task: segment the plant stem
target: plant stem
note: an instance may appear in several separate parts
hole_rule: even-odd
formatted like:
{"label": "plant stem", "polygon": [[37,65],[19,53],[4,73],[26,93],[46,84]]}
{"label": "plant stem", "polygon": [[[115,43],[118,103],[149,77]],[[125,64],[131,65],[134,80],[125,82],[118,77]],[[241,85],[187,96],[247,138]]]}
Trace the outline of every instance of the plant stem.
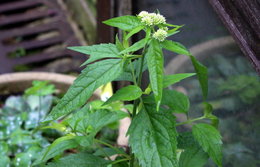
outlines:
{"label": "plant stem", "polygon": [[111,162],[111,159],[108,155],[103,148],[103,147],[98,144],[95,145],[99,148],[100,148],[103,153],[104,153],[105,157],[107,157]]}
{"label": "plant stem", "polygon": [[121,155],[129,159],[130,159],[130,156],[126,154],[125,155],[122,151],[108,143],[105,142],[97,139],[94,139],[95,141],[96,142],[107,146],[119,153],[121,154],[119,155]]}
{"label": "plant stem", "polygon": [[138,86],[136,79],[135,72],[132,61],[130,61],[131,71],[133,80],[135,85]]}
{"label": "plant stem", "polygon": [[111,163],[112,165],[115,164],[125,161],[126,161],[130,160],[126,158],[127,159],[121,159],[114,161]]}
{"label": "plant stem", "polygon": [[[144,48],[143,48],[141,60],[139,66],[139,72],[137,82],[137,86],[141,87],[142,76],[143,70],[143,66],[146,49],[146,44]],[[136,99],[134,102],[133,112],[132,117],[132,119],[136,116],[137,112],[137,108],[141,99],[140,97],[140,99]],[[132,167],[134,167],[135,157],[133,153],[131,153],[131,157],[129,166]]]}
{"label": "plant stem", "polygon": [[204,116],[197,118],[193,119],[183,122],[176,124],[176,126],[184,125],[185,124],[189,124],[193,122],[201,120],[205,118],[205,116]]}
{"label": "plant stem", "polygon": [[39,106],[38,111],[39,112],[38,115],[39,113],[38,118],[37,124],[39,125],[41,117],[41,96],[39,96]]}

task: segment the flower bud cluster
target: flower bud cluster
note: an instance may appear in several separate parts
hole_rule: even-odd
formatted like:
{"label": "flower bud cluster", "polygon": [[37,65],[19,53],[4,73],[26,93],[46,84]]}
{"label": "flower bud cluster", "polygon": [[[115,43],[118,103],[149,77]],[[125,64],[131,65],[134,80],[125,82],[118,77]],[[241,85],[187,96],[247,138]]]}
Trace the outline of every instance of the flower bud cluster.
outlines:
{"label": "flower bud cluster", "polygon": [[166,21],[165,17],[159,14],[153,13],[149,13],[145,11],[143,11],[139,13],[138,16],[139,17],[141,18],[141,22],[148,26],[152,26],[161,24],[165,24],[166,22]]}
{"label": "flower bud cluster", "polygon": [[162,42],[163,41],[164,41],[167,36],[167,31],[166,31],[163,29],[158,29],[153,35],[152,37]]}

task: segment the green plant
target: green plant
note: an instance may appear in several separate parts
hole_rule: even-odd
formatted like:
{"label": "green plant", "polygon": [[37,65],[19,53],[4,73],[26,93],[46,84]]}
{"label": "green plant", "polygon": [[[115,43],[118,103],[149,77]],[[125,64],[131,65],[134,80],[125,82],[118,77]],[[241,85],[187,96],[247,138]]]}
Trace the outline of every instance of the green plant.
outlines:
{"label": "green plant", "polygon": [[36,128],[38,124],[43,117],[47,115],[51,108],[53,100],[53,96],[51,94],[55,91],[54,85],[49,84],[45,81],[34,81],[32,87],[26,90],[24,96],[12,96],[8,97],[4,105],[0,110],[0,167],[14,166],[17,167],[26,167],[31,165],[33,161],[37,158],[44,147],[50,143],[48,139],[50,136],[50,130],[37,130]]}
{"label": "green plant", "polygon": [[[137,16],[123,16],[104,21],[107,25],[119,28],[123,31],[123,38],[121,42],[116,35],[115,44],[103,44],[88,46],[70,47],[69,49],[89,55],[91,56],[83,65],[87,65],[64,96],[54,108],[44,121],[42,126],[59,129],[65,132],[64,136],[56,140],[43,151],[41,155],[34,164],[45,164],[49,167],[64,166],[114,167],[118,166],[143,167],[202,167],[210,157],[218,166],[222,166],[221,137],[217,129],[218,123],[217,117],[212,114],[212,106],[206,102],[208,89],[207,76],[207,68],[197,61],[185,47],[179,43],[165,39],[169,36],[176,34],[182,26],[168,24],[163,16],[157,13],[142,12]],[[196,74],[190,73],[164,75],[163,68],[164,62],[163,49],[188,56],[191,60],[196,72],[201,87],[204,104],[204,115],[198,118],[192,119],[188,118],[190,106],[188,97],[181,92],[167,89],[167,87]],[[102,128],[128,116],[133,120],[128,131],[130,149],[125,150],[118,147],[101,139],[98,134]],[[97,101],[86,103],[94,91],[100,86],[112,81],[119,81],[121,80],[131,81],[133,85],[127,86],[119,90],[105,102]],[[150,83],[145,90],[141,90],[142,73],[148,68]],[[129,41],[131,36],[143,30],[146,34],[143,39],[131,45]],[[186,124],[193,124],[191,132],[177,132],[176,127]],[[188,121],[176,123],[174,113],[181,113],[187,115]],[[76,154],[70,154],[64,157],[64,150],[75,149]],[[58,125],[49,125],[49,123],[60,118],[64,120]],[[126,101],[133,101],[133,105],[122,105]],[[111,159],[110,155],[117,155],[116,160]],[[201,123],[202,119],[209,122]]]}

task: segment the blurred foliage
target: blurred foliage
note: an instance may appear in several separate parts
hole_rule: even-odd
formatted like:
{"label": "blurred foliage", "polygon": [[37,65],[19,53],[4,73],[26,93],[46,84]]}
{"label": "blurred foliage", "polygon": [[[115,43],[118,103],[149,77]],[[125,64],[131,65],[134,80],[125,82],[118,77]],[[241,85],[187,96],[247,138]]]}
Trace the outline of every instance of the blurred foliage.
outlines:
{"label": "blurred foliage", "polygon": [[[0,167],[27,167],[32,165],[35,160],[41,156],[43,150],[47,147],[56,139],[67,133],[70,133],[69,127],[62,126],[64,121],[54,123],[42,126],[40,123],[59,99],[55,96],[51,95],[56,92],[55,86],[46,81],[33,81],[32,85],[33,86],[24,91],[24,95],[18,96],[10,96],[8,97],[0,110]],[[97,135],[99,139],[115,145],[118,134],[117,129],[119,124],[118,122],[114,122],[101,130]],[[102,156],[112,155],[116,154],[110,151],[108,147],[94,146],[90,150],[91,153],[102,154]],[[104,103],[99,101],[95,101],[91,103],[98,107]],[[113,108],[121,108],[118,106],[123,104],[112,103]],[[71,152],[81,151],[72,149]],[[54,158],[59,158],[58,156]]]}
{"label": "blurred foliage", "polygon": [[[259,111],[260,105],[259,101],[260,97],[260,80],[256,73],[246,58],[240,55],[241,53],[234,51],[232,53],[228,52],[224,54],[214,54],[209,58],[203,60],[208,68],[209,74],[209,102],[213,107],[213,113],[220,118],[219,128],[223,137],[224,146],[223,147],[223,167],[256,167],[260,165],[260,133],[260,116]],[[194,110],[190,117],[196,117],[203,106],[199,100],[200,94],[198,90],[199,85],[196,80],[192,78],[188,80],[187,79],[184,87],[186,88],[191,101],[191,105]],[[209,162],[208,166],[212,167],[214,164]]]}
{"label": "blurred foliage", "polygon": [[51,94],[55,91],[54,85],[49,84],[45,81],[34,81],[33,86],[25,91],[26,92],[24,96],[12,96],[8,97],[0,111],[0,167],[14,166],[19,167],[27,167],[31,165],[34,160],[38,157],[41,150],[48,145],[55,138],[59,137],[59,134],[53,130],[38,130],[37,128],[41,119],[43,119],[50,110],[52,106],[53,101],[53,97]]}

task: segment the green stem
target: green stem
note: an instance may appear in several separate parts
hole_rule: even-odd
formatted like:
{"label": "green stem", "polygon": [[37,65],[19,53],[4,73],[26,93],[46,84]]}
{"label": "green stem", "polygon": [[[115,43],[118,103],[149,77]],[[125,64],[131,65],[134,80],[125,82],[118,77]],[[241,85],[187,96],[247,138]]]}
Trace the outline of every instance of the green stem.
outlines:
{"label": "green stem", "polygon": [[101,149],[101,150],[107,158],[111,161],[111,159],[107,154],[103,148],[103,147],[98,144],[96,144],[97,147]]}
{"label": "green stem", "polygon": [[38,118],[38,122],[37,120],[38,125],[39,125],[41,117],[41,96],[39,96],[39,106],[38,111],[39,113]]}
{"label": "green stem", "polygon": [[125,159],[121,159],[114,161],[111,163],[112,165],[115,164],[125,161],[126,161],[130,160],[126,158]]}
{"label": "green stem", "polygon": [[137,83],[136,79],[135,72],[132,61],[130,61],[131,70],[133,81],[136,86],[138,86]]}
{"label": "green stem", "polygon": [[125,155],[122,151],[108,143],[105,142],[97,139],[94,139],[95,141],[96,142],[104,145],[109,147],[119,153],[121,154],[119,155],[121,155],[129,159],[130,159],[130,156],[126,154]]}
{"label": "green stem", "polygon": [[204,116],[197,118],[193,119],[183,122],[176,124],[176,126],[178,126],[186,124],[190,124],[190,123],[204,119],[205,119],[205,116]]}
{"label": "green stem", "polygon": [[[140,69],[138,76],[137,82],[137,86],[141,87],[142,76],[143,70],[144,56],[146,52],[146,44],[144,48],[143,48],[141,60],[139,66],[139,71]],[[140,99],[136,99],[134,102],[133,112],[132,116],[132,120],[136,115],[137,111],[137,107],[138,107],[140,100],[141,102],[141,97]],[[135,157],[133,153],[131,153],[131,158],[129,166],[132,167],[134,167]]]}

